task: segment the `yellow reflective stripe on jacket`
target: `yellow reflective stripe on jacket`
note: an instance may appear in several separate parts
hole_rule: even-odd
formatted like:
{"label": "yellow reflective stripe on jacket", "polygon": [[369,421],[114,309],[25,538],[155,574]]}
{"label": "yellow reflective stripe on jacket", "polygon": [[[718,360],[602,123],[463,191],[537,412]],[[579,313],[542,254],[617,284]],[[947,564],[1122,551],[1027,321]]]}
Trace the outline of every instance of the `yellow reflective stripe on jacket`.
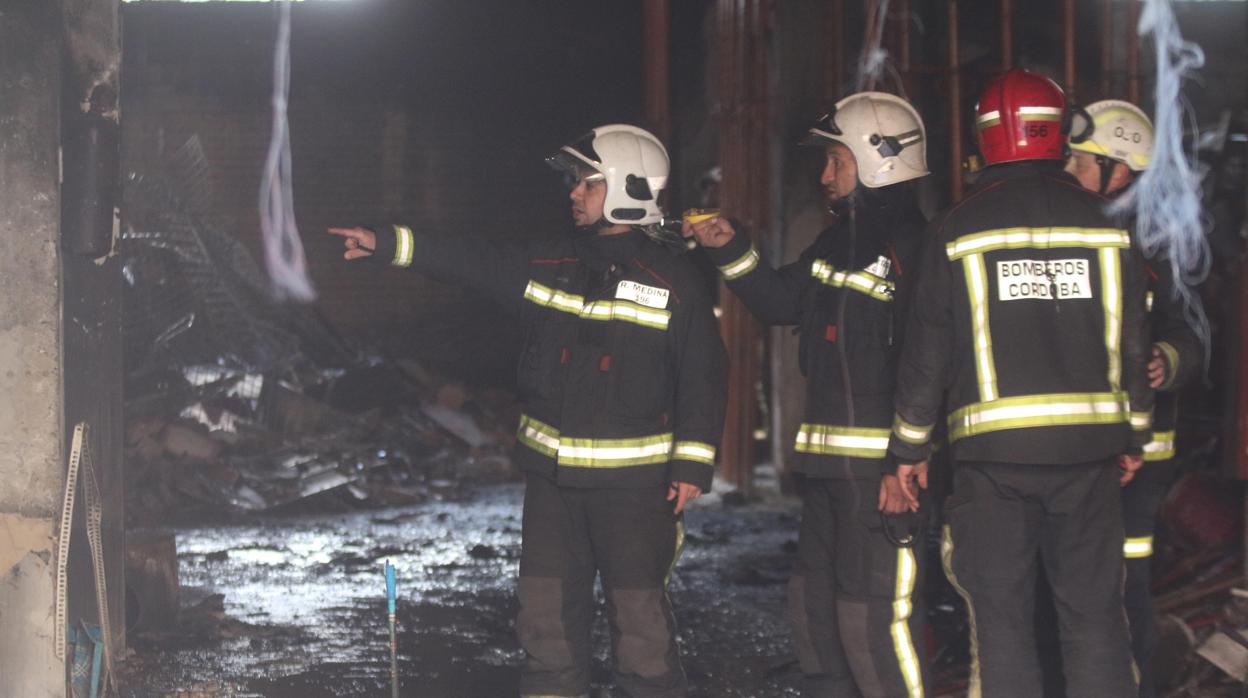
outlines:
{"label": "yellow reflective stripe on jacket", "polygon": [[1151,441],[1143,447],[1144,461],[1162,461],[1170,459],[1176,455],[1175,447],[1176,431],[1165,431],[1163,432],[1153,432]]}
{"label": "yellow reflective stripe on jacket", "polygon": [[1102,298],[1104,314],[1105,342],[1108,364],[1108,378],[1110,389],[1117,391],[1121,384],[1121,323],[1123,303],[1121,280],[1120,254],[1116,249],[1106,248],[1099,251]]}
{"label": "yellow reflective stripe on jacket", "polygon": [[414,239],[413,234],[410,228],[405,226],[394,226],[396,238],[396,246],[394,259],[390,262],[394,266],[405,267],[409,267],[413,261],[414,251]]}
{"label": "yellow reflective stripe on jacket", "polygon": [[883,458],[886,454],[890,432],[890,429],[868,428],[861,428],[822,424],[802,423],[796,437],[795,448],[798,452],[825,455],[839,455],[869,458]]}
{"label": "yellow reflective stripe on jacket", "polygon": [[553,457],[557,454],[560,442],[560,430],[522,413],[517,434],[517,438],[520,442],[545,455]]}
{"label": "yellow reflective stripe on jacket", "polygon": [[760,259],[759,253],[752,244],[750,248],[746,253],[736,260],[727,264],[718,267],[725,279],[730,280],[735,280],[747,274],[756,268]]}
{"label": "yellow reflective stripe on jacket", "polygon": [[901,546],[897,551],[897,559],[895,593],[893,604],[893,619],[889,629],[901,673],[906,686],[908,698],[923,698],[923,688],[918,657],[908,623],[914,608],[912,597],[916,583],[918,569],[913,549]]}
{"label": "yellow reflective stripe on jacket", "polygon": [[1124,558],[1131,559],[1147,558],[1153,554],[1153,535],[1140,537],[1129,537],[1125,539],[1123,550]]}
{"label": "yellow reflective stripe on jacket", "polygon": [[845,287],[865,294],[879,300],[892,301],[896,284],[864,271],[857,271],[848,273],[836,270],[832,265],[824,260],[817,260],[812,261],[811,270],[811,275],[825,285],[836,287]]}
{"label": "yellow reflective stripe on jacket", "polygon": [[928,442],[934,425],[929,425],[925,427],[917,426],[911,424],[907,422],[899,415],[895,415],[892,432],[895,435],[901,440],[910,444],[921,445]]}
{"label": "yellow reflective stripe on jacket", "polygon": [[530,280],[524,292],[524,298],[538,305],[579,315],[584,305],[584,299],[581,295],[570,294],[560,290],[552,289],[537,282]]}
{"label": "yellow reflective stripe on jacket", "polygon": [[1151,412],[1142,412],[1130,411],[1128,417],[1129,423],[1133,430],[1138,431],[1144,431],[1151,429],[1152,420],[1152,416]]}
{"label": "yellow reflective stripe on jacket", "polygon": [[1127,248],[1131,245],[1129,235],[1125,230],[1110,228],[1019,227],[985,231],[961,236],[946,245],[946,252],[950,262],[971,254],[981,254],[992,250],[1030,248],[1043,249],[1067,247],[1096,248],[1104,247],[1115,248]]}
{"label": "yellow reflective stripe on jacket", "polygon": [[1146,311],[1151,312],[1153,308],[1155,297],[1154,291],[1147,291],[1146,296]]}
{"label": "yellow reflective stripe on jacket", "polygon": [[545,286],[535,281],[530,280],[524,292],[524,298],[540,306],[547,307],[586,319],[606,321],[617,320],[662,330],[668,329],[672,311],[650,308],[630,301],[618,300],[599,300],[586,304],[583,296],[572,294]]}
{"label": "yellow reflective stripe on jacket", "polygon": [[1012,397],[966,405],[953,412],[948,419],[951,442],[963,438],[1008,429],[1051,426],[1109,424],[1126,422],[1128,418],[1125,403],[1126,397],[1123,392],[1108,393],[1073,393]]}
{"label": "yellow reflective stripe on jacket", "polygon": [[713,465],[715,460],[716,451],[716,447],[707,443],[692,441],[677,441],[675,444],[673,458]]}
{"label": "yellow reflective stripe on jacket", "polygon": [[[556,459],[558,465],[576,467],[618,467],[669,462],[673,452],[673,433],[668,433],[632,438],[606,439],[578,438],[562,436],[559,429],[522,413],[517,434],[518,441],[538,452]],[[699,460],[709,454],[709,460],[701,462],[714,463],[714,447],[697,442],[680,442],[689,455],[683,457],[688,460]]]}
{"label": "yellow reflective stripe on jacket", "polygon": [[579,314],[583,318],[598,320],[620,320],[658,329],[667,330],[672,312],[666,310],[649,308],[629,301],[600,301],[592,302],[584,307]]}
{"label": "yellow reflective stripe on jacket", "polygon": [[998,397],[995,364],[993,353],[988,309],[987,274],[983,256],[979,254],[974,254],[963,257],[963,263],[969,301],[977,380],[981,401],[992,401]]}
{"label": "yellow reflective stripe on jacket", "polygon": [[561,438],[558,450],[557,461],[559,466],[605,468],[664,463],[671,460],[673,448],[673,433],[667,433],[647,437],[616,439]]}

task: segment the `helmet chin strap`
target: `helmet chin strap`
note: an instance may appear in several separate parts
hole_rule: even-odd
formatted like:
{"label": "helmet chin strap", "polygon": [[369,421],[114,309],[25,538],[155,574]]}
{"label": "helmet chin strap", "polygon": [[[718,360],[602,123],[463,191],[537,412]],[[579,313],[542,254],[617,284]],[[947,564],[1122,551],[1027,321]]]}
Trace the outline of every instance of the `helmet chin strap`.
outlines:
{"label": "helmet chin strap", "polygon": [[1110,181],[1112,179],[1115,161],[1100,155],[1096,155],[1095,159],[1099,167],[1100,175],[1100,185],[1098,193],[1104,196],[1108,196]]}

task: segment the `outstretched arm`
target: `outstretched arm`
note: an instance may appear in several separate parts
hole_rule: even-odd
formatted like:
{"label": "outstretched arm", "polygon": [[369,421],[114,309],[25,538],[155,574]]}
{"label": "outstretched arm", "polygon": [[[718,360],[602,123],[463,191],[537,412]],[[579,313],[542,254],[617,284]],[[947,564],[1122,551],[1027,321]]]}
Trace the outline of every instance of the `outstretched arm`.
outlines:
{"label": "outstretched arm", "polygon": [[516,303],[522,298],[530,255],[524,246],[462,236],[442,236],[416,231],[407,226],[393,225],[373,229],[358,227],[328,229],[330,234],[342,238],[346,260],[365,260],[373,263],[413,269],[449,283],[465,286],[484,292],[505,303]]}

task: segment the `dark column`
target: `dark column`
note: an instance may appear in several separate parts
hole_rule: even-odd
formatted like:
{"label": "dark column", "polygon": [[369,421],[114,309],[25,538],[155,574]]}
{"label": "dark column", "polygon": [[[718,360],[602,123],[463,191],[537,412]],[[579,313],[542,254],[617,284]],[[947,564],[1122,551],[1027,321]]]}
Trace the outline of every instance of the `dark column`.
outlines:
{"label": "dark column", "polygon": [[644,81],[643,110],[646,126],[669,147],[671,134],[670,87],[670,11],[669,0],[645,0],[643,42]]}
{"label": "dark column", "polygon": [[[768,63],[767,56],[771,0],[720,0],[717,9],[717,42],[719,46],[718,106],[720,163],[724,174],[720,195],[726,214],[734,217],[754,236],[756,244],[769,233],[770,209],[770,176],[768,107],[767,103]],[[727,419],[721,460],[724,478],[748,489],[754,463],[754,431],[758,421],[756,385],[761,378],[760,351],[762,336],[760,325],[734,295],[724,289],[721,294],[721,329],[730,359]]]}

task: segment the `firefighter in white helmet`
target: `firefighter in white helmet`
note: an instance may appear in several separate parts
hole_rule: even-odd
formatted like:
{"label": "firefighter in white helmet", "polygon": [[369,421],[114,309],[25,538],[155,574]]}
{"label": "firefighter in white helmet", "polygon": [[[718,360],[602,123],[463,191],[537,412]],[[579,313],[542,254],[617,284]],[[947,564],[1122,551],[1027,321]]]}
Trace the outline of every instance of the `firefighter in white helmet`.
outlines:
{"label": "firefighter in white helmet", "polygon": [[1071,153],[1065,169],[1076,177],[1084,187],[1106,196],[1114,196],[1120,193],[1150,165],[1154,141],[1153,127],[1146,114],[1135,105],[1122,100],[1103,100],[1089,105],[1074,115],[1069,145]]}
{"label": "firefighter in white helmet", "polygon": [[[1143,447],[1145,465],[1121,491],[1125,539],[1123,550],[1126,572],[1124,594],[1135,662],[1140,672],[1140,698],[1150,698],[1156,694],[1150,660],[1158,637],[1150,587],[1154,529],[1161,502],[1176,474],[1175,443],[1178,408],[1177,391],[1200,373],[1203,351],[1198,337],[1185,320],[1183,302],[1175,292],[1171,267],[1165,259],[1146,260],[1148,320],[1153,353],[1148,367],[1151,387],[1157,390],[1152,427],[1152,440]],[[1150,164],[1154,139],[1153,125],[1141,109],[1126,101],[1106,100],[1088,104],[1074,121],[1066,170],[1075,176],[1083,187],[1112,198],[1121,195]]]}
{"label": "firefighter in white helmet", "polygon": [[820,148],[824,165],[820,182],[834,220],[796,261],[776,269],[761,262],[757,248],[724,217],[684,226],[686,235],[696,237],[720,270],[729,288],[766,324],[796,326],[800,331],[800,364],[807,381],[804,419],[796,436],[794,471],[802,475],[803,509],[796,566],[789,586],[794,645],[807,681],[808,696],[924,696],[922,613],[916,608],[921,566],[913,548],[922,531],[901,525],[894,536],[892,516],[905,515],[906,505],[886,457],[894,411],[892,399],[907,291],[925,222],[910,182],[927,174],[925,128],[917,112],[905,101],[888,93],[864,92],[845,97],[811,126],[803,144]]}
{"label": "firefighter in white helmet", "polygon": [[615,684],[624,696],[667,698],[687,695],[666,584],[683,542],[683,508],[709,488],[724,418],[726,358],[713,315],[709,290],[682,250],[656,243],[646,233],[663,218],[657,199],[669,176],[669,160],[663,145],[644,129],[608,124],[557,151],[548,162],[566,175],[575,234],[511,244],[431,233],[401,225],[329,230],[345,239],[345,257],[405,267],[485,291],[521,315],[528,335],[517,373],[522,409],[514,461],[526,475],[517,629],[526,658],[519,687],[522,696],[588,696],[590,688],[595,579],[601,574],[613,644]]}

